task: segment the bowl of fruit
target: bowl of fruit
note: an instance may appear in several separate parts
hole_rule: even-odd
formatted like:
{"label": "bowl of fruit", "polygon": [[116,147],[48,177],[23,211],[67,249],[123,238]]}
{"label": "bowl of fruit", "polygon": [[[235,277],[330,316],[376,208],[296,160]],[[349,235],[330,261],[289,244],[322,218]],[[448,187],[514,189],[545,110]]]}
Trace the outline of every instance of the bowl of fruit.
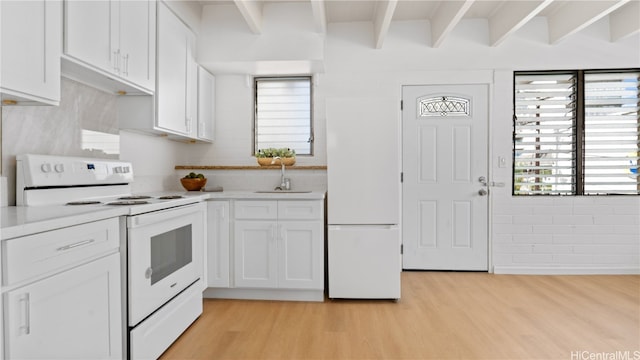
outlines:
{"label": "bowl of fruit", "polygon": [[192,172],[180,179],[182,186],[188,191],[200,191],[205,185],[207,181],[203,174],[197,174]]}

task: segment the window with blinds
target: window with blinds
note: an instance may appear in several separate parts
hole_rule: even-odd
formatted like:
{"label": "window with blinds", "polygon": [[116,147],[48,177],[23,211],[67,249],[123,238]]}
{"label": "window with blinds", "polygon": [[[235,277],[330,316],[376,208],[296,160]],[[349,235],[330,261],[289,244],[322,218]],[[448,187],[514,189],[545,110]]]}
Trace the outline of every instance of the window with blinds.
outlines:
{"label": "window with blinds", "polygon": [[585,72],[584,79],[584,194],[638,194],[640,189],[640,181],[638,177],[638,166],[640,135],[639,88],[640,72],[615,73],[607,72]]}
{"label": "window with blinds", "polygon": [[516,72],[514,78],[514,142],[513,195],[581,195],[640,194],[640,179],[638,175],[640,152],[640,69],[620,71],[605,70],[593,71],[541,72]]}
{"label": "window with blinds", "polygon": [[514,148],[513,193],[517,195],[555,194],[574,194],[576,189],[576,164],[577,160],[576,141],[576,78],[573,73],[543,74],[516,73],[515,80]]}
{"label": "window with blinds", "polygon": [[295,150],[296,155],[312,155],[313,151],[312,112],[312,85],[311,76],[299,77],[255,78],[255,108],[254,131],[254,153],[261,149],[274,148],[289,148]]}

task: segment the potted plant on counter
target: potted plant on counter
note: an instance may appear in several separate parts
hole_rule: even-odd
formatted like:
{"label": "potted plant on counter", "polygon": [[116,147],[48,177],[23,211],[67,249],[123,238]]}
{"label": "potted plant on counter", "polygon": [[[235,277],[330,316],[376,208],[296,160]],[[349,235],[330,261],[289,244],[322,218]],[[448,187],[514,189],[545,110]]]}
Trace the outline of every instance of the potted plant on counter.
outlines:
{"label": "potted plant on counter", "polygon": [[[288,148],[267,148],[265,149],[259,149],[255,156],[259,165],[263,166],[267,166],[280,165],[282,163],[287,166],[295,165],[295,150]],[[274,160],[277,156],[279,159]]]}

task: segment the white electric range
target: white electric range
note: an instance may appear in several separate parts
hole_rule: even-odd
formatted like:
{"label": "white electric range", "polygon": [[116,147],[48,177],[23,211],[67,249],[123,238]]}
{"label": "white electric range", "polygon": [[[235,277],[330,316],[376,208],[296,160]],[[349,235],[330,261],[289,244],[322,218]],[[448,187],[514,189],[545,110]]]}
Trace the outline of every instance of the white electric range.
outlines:
{"label": "white electric range", "polygon": [[127,313],[126,319],[128,336],[128,357],[132,359],[158,358],[184,330],[202,313],[202,292],[204,288],[204,244],[206,233],[206,206],[203,201],[205,196],[195,193],[164,192],[158,193],[132,194],[131,185],[134,179],[132,164],[126,161],[27,154],[17,156],[16,201],[18,206],[34,207],[59,204],[65,208],[93,209],[102,208],[119,208],[123,219],[121,223],[126,235],[121,247],[122,254],[123,290],[125,294]]}

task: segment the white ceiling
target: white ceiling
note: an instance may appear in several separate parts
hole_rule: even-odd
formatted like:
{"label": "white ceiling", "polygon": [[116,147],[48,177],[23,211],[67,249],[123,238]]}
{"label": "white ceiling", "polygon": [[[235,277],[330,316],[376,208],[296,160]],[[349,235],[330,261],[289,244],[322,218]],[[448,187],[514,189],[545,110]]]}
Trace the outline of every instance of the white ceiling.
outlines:
{"label": "white ceiling", "polygon": [[370,21],[374,23],[375,48],[381,48],[391,22],[409,20],[428,20],[431,27],[432,47],[438,47],[462,19],[486,19],[489,27],[491,46],[498,46],[512,34],[535,17],[547,17],[549,44],[555,44],[572,35],[581,31],[593,23],[604,18],[608,18],[610,29],[610,40],[614,41],[640,32],[640,0],[199,0],[200,5],[222,5],[235,4],[252,32],[259,34],[261,30],[263,7],[275,2],[285,2],[308,3],[315,22],[315,27],[318,32],[325,32],[329,23]]}

